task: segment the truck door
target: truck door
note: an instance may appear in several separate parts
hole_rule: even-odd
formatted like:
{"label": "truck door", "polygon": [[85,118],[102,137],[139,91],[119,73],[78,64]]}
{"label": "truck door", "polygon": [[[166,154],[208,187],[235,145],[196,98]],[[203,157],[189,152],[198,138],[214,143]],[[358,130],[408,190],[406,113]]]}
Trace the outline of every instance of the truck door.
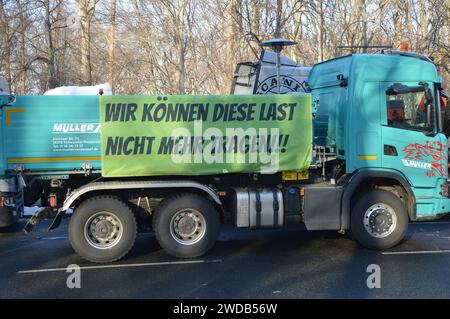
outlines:
{"label": "truck door", "polygon": [[[416,194],[419,203],[419,198],[433,197],[433,190],[441,180],[446,180],[447,174],[447,161],[445,136],[439,133],[437,122],[438,115],[433,83],[415,82],[389,83],[384,81],[380,86],[381,92],[386,96],[380,100],[382,112],[382,140],[383,146],[382,167],[398,170],[405,176],[414,188],[423,188],[422,194]],[[428,192],[425,188],[429,188]]]}

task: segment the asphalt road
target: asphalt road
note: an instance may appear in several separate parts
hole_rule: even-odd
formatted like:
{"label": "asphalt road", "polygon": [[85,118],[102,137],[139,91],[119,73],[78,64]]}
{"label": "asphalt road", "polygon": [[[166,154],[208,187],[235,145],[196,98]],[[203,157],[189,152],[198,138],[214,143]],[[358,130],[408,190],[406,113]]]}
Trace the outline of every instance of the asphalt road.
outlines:
{"label": "asphalt road", "polygon": [[[219,240],[210,253],[203,257],[190,260],[179,260],[168,255],[159,247],[152,233],[139,234],[134,248],[124,260],[109,264],[106,268],[84,261],[73,252],[67,237],[67,221],[63,222],[60,228],[52,232],[47,232],[48,221],[43,222],[29,235],[22,234],[19,230],[0,235],[0,298],[379,298],[450,298],[450,218],[434,222],[425,222],[410,224],[407,238],[402,244],[386,252],[365,250],[346,237],[333,232],[307,232],[300,224],[277,230],[253,230],[224,227]],[[65,269],[70,263],[81,266],[81,288],[69,289],[66,284],[68,274]],[[366,282],[369,275],[367,268],[370,264],[379,264],[381,272],[381,288],[368,289]]]}

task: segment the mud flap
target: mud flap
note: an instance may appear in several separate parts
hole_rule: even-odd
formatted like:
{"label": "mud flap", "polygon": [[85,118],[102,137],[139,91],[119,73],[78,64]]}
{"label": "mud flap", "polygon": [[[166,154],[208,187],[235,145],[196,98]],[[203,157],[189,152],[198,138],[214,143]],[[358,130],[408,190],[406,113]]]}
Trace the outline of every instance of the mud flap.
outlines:
{"label": "mud flap", "polygon": [[58,212],[53,220],[53,221],[49,228],[48,227],[48,231],[50,231],[57,228],[60,224],[62,219],[65,214],[65,211],[59,210],[58,211]]}
{"label": "mud flap", "polygon": [[34,214],[32,216],[28,221],[23,230],[25,234],[28,234],[36,224],[37,224],[43,219],[48,216],[49,210],[47,207],[42,207]]}

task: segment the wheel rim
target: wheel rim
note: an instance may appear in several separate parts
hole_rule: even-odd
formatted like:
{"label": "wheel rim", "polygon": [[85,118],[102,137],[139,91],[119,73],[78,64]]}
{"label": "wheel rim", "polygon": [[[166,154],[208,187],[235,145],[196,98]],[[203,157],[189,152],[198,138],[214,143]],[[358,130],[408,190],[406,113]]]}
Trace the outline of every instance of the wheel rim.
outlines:
{"label": "wheel rim", "polygon": [[101,211],[93,215],[89,218],[85,224],[84,230],[84,234],[85,238],[89,245],[97,249],[109,249],[113,247],[119,243],[121,238],[123,234],[123,227],[121,222],[119,218],[113,213],[105,211]]}
{"label": "wheel rim", "polygon": [[389,236],[395,230],[397,222],[397,217],[393,208],[386,204],[382,203],[378,203],[371,206],[367,209],[364,215],[364,226],[367,232],[372,236],[378,238],[383,238]]}
{"label": "wheel rim", "polygon": [[206,222],[204,216],[198,211],[194,209],[182,209],[174,214],[171,220],[170,225],[170,233],[174,240],[180,244],[185,245],[192,245],[200,241],[204,236],[206,232]]}

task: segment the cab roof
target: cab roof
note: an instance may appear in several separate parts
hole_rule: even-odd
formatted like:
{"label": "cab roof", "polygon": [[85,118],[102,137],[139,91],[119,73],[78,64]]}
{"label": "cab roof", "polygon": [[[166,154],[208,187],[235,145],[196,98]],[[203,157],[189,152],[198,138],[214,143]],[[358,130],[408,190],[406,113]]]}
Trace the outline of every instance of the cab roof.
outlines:
{"label": "cab roof", "polygon": [[440,82],[441,80],[437,73],[436,67],[431,60],[421,55],[417,55],[405,52],[392,51],[388,53],[368,54],[352,54],[331,59],[314,65],[308,79],[309,88],[313,90],[320,87],[338,85],[344,79],[349,86],[356,86],[365,82],[369,81],[388,82],[392,81],[399,82],[416,82],[420,81],[435,82]]}

